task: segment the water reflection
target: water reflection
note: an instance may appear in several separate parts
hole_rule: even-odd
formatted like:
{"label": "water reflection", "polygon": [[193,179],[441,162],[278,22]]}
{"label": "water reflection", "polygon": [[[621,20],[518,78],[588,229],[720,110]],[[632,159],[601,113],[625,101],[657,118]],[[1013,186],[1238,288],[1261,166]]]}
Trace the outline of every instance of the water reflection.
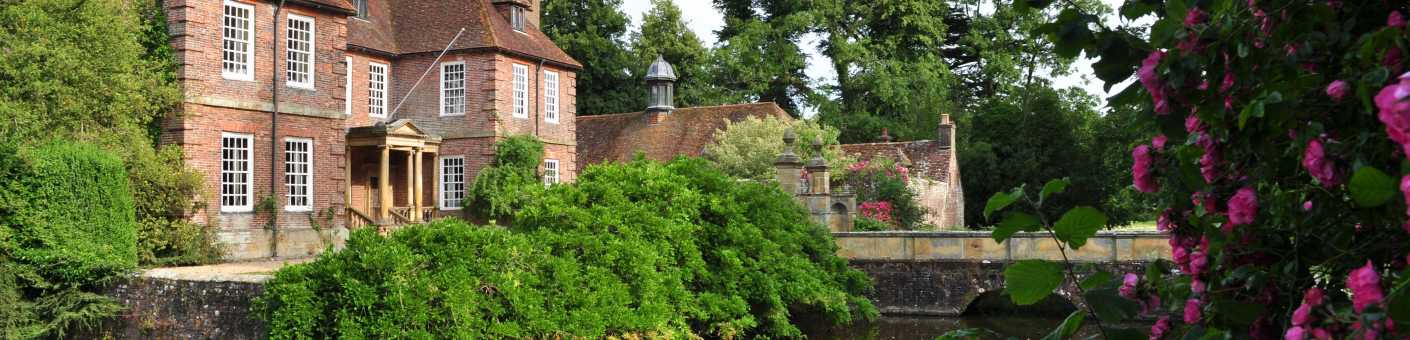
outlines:
{"label": "water reflection", "polygon": [[886,316],[869,323],[859,323],[848,326],[819,328],[805,330],[811,339],[863,339],[867,340],[912,339],[932,340],[948,331],[970,328],[982,328],[996,331],[1005,337],[1012,337],[1020,339],[1040,339],[1062,321],[1062,317],[1023,315],[977,315],[956,317],[922,317]]}

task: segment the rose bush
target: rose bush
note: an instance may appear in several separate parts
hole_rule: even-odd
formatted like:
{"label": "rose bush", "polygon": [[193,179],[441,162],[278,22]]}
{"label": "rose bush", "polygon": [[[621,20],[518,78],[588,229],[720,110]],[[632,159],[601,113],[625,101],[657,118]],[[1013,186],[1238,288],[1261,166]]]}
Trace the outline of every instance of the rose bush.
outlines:
{"label": "rose bush", "polygon": [[[1410,81],[1405,54],[1410,45],[1404,21],[1410,7],[1405,1],[1181,0],[1128,0],[1119,11],[1128,19],[1155,17],[1148,31],[1130,27],[1108,27],[1101,19],[1070,6],[1062,11],[1059,21],[1043,27],[1059,54],[1073,56],[1084,52],[1097,59],[1095,73],[1110,86],[1134,76],[1140,80],[1110,99],[1110,105],[1144,105],[1152,144],[1134,147],[1133,186],[1158,198],[1164,210],[1157,227],[1171,235],[1173,269],[1161,262],[1121,291],[1135,301],[1159,301],[1148,338],[1252,338],[1256,339],[1399,338],[1410,336],[1410,258],[1410,227],[1406,202],[1410,194]],[[1020,1],[1017,5],[1045,7],[1053,1]]]}

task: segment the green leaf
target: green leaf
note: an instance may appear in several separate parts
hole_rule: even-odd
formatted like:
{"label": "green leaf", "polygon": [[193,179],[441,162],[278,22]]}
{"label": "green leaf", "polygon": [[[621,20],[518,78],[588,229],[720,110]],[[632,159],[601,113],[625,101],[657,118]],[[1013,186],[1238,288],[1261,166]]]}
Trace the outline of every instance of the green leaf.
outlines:
{"label": "green leaf", "polygon": [[1410,269],[1402,270],[1395,286],[1391,291],[1388,304],[1388,314],[1395,323],[1400,324],[1410,324],[1410,292],[1406,292],[1410,287]]}
{"label": "green leaf", "polygon": [[1031,305],[1050,295],[1063,281],[1063,264],[1041,260],[1022,260],[1010,264],[1005,270],[1005,288],[1013,302],[1018,305]]}
{"label": "green leaf", "polygon": [[1246,124],[1247,120],[1251,118],[1260,118],[1264,116],[1265,107],[1263,100],[1255,100],[1255,101],[1245,106],[1241,111],[1239,115],[1239,122],[1238,126],[1242,129]]}
{"label": "green leaf", "polygon": [[1074,335],[1081,327],[1085,319],[1086,314],[1080,309],[1071,313],[1063,322],[1060,326],[1043,338],[1043,340],[1060,340],[1067,339]]}
{"label": "green leaf", "polygon": [[994,339],[1001,338],[1001,335],[991,330],[979,328],[967,328],[950,331],[936,338],[936,340],[959,340],[982,339]]}
{"label": "green leaf", "polygon": [[1114,275],[1109,272],[1103,271],[1099,271],[1092,274],[1086,278],[1080,283],[1080,287],[1086,290],[1094,289],[1106,283],[1108,283],[1114,279]]}
{"label": "green leaf", "polygon": [[1376,207],[1387,203],[1394,194],[1397,187],[1393,180],[1383,172],[1376,168],[1367,166],[1357,169],[1350,180],[1350,189],[1352,197],[1358,206],[1367,208],[1372,207]]}
{"label": "green leaf", "polygon": [[1088,290],[1083,296],[1085,300],[1099,319],[1108,322],[1119,322],[1136,315],[1140,307],[1136,302],[1125,298],[1118,295],[1117,289],[1113,288],[1099,289]]}
{"label": "green leaf", "polygon": [[989,219],[993,212],[1002,210],[1017,201],[1023,194],[1021,186],[1007,193],[1003,192],[995,193],[986,203],[983,214],[986,220]]}
{"label": "green leaf", "polygon": [[992,238],[997,242],[1001,243],[1008,239],[1015,233],[1020,231],[1029,232],[1033,232],[1041,230],[1041,221],[1036,217],[1032,215],[1020,212],[1014,212],[1006,216],[1003,221],[998,224],[991,234]]}
{"label": "green leaf", "polygon": [[1088,206],[1080,206],[1067,211],[1054,225],[1053,230],[1057,238],[1066,243],[1073,249],[1077,249],[1085,245],[1086,241],[1107,224],[1107,216],[1096,209]]}
{"label": "green leaf", "polygon": [[1070,184],[1070,180],[1066,178],[1056,179],[1048,181],[1041,190],[1040,195],[1040,202],[1047,199],[1050,195],[1064,192]]}

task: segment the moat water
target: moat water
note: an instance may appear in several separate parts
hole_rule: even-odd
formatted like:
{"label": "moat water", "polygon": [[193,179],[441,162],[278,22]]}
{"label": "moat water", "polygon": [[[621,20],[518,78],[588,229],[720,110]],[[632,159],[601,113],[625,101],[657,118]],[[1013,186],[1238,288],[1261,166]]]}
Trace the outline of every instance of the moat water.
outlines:
{"label": "moat water", "polygon": [[835,327],[818,326],[804,327],[809,339],[835,339],[888,340],[892,339],[903,340],[917,339],[933,340],[949,331],[972,328],[992,329],[1004,338],[1012,337],[1020,339],[1040,339],[1062,322],[1064,316],[1030,315],[975,315],[956,317],[920,317],[886,316],[868,323],[859,323],[847,326]]}

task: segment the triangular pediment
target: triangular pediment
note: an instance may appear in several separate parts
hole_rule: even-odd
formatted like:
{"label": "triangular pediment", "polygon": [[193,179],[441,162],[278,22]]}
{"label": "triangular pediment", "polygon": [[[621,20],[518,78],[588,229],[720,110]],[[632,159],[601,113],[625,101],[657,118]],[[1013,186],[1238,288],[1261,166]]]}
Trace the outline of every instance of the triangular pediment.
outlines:
{"label": "triangular pediment", "polygon": [[399,135],[422,136],[428,136],[422,129],[418,127],[409,119],[401,119],[388,124],[386,128],[388,135]]}

